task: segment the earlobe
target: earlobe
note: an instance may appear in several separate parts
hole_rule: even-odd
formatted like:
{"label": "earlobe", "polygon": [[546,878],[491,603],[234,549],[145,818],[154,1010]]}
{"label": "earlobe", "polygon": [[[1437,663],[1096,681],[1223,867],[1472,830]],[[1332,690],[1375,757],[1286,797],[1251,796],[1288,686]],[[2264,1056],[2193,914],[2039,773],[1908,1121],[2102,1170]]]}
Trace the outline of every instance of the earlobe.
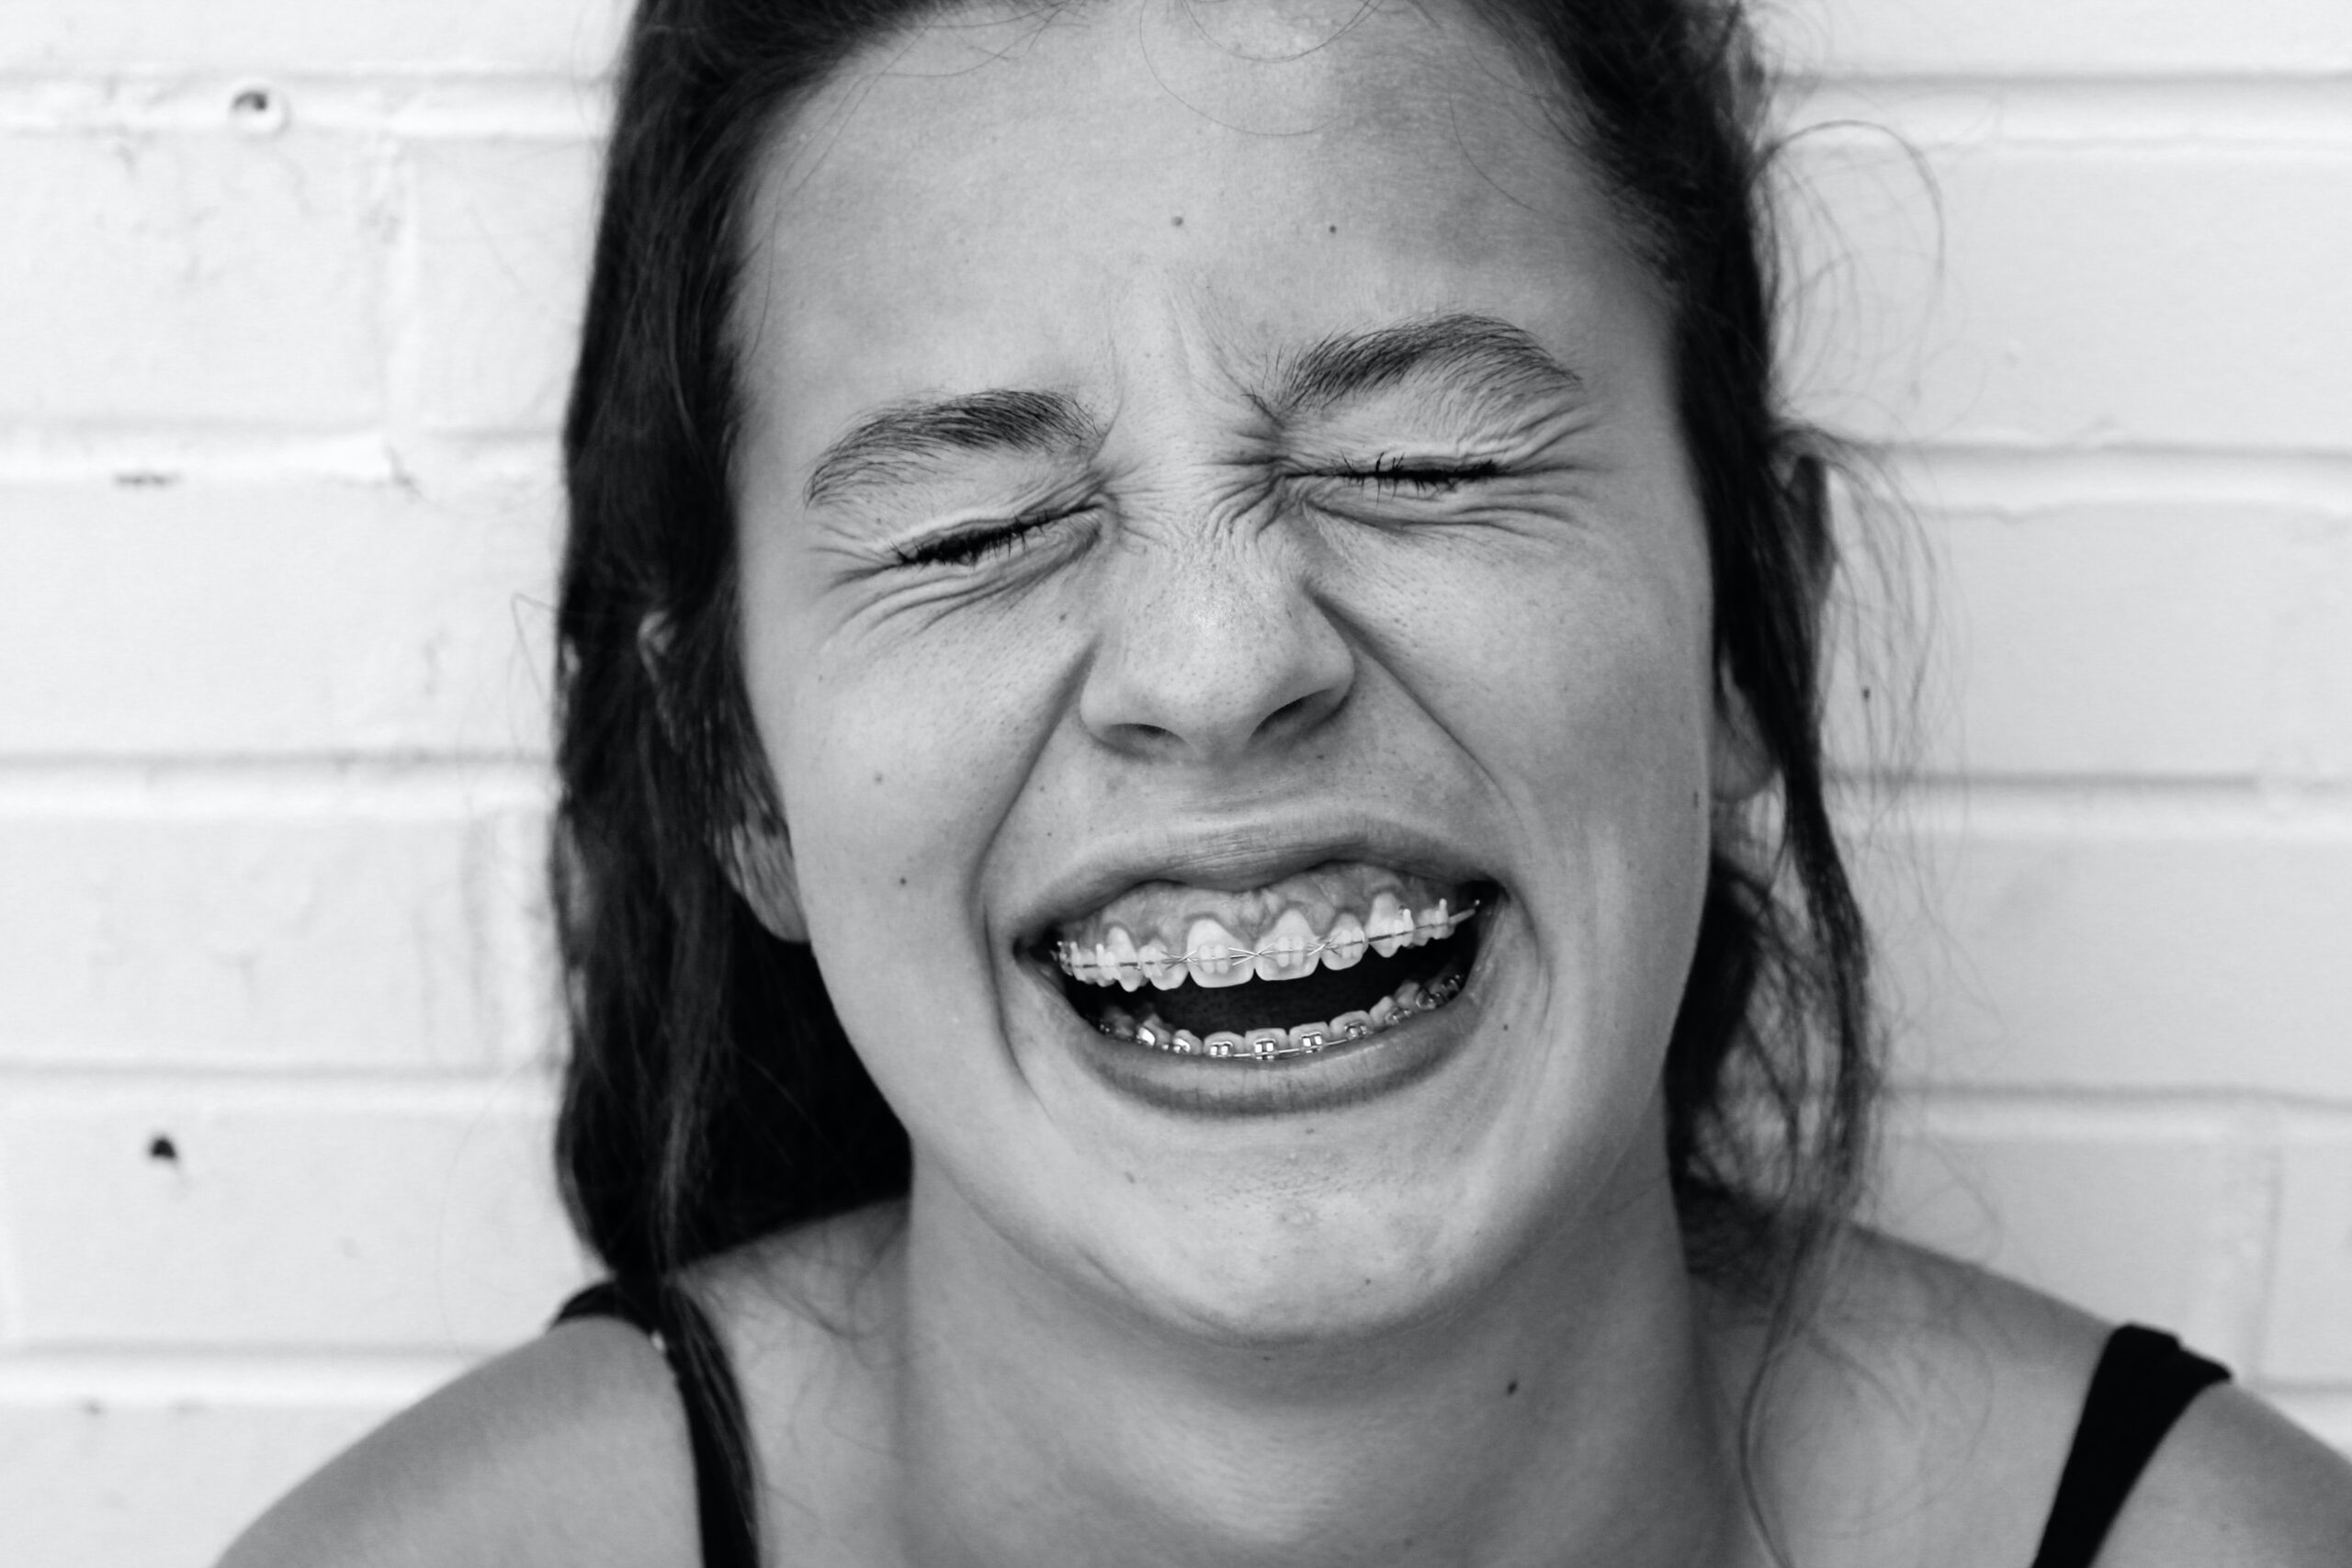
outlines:
{"label": "earlobe", "polygon": [[[762,811],[756,823],[740,823],[727,829],[718,849],[725,876],[764,929],[783,942],[806,943],[807,931],[798,899],[794,858],[783,823],[769,811]],[[673,627],[665,612],[649,611],[639,621],[637,638],[639,656],[651,687],[664,732],[677,744],[677,716],[670,708],[669,685],[662,666],[672,649]]]}
{"label": "earlobe", "polygon": [[779,823],[766,826],[740,825],[729,830],[722,852],[728,879],[752,911],[763,928],[781,941],[803,944],[808,940],[797,894],[797,874],[790,845]]}
{"label": "earlobe", "polygon": [[1746,696],[1726,673],[1719,676],[1710,748],[1711,791],[1717,801],[1729,806],[1745,802],[1769,787],[1776,773]]}

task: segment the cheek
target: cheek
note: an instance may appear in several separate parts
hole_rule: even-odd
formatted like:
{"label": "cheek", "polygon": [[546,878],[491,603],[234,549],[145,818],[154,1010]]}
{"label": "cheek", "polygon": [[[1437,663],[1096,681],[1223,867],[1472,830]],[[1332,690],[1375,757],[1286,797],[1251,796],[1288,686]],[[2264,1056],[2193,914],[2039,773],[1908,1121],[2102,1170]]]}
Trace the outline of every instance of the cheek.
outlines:
{"label": "cheek", "polygon": [[1702,575],[1679,558],[1651,560],[1629,551],[1603,551],[1571,559],[1526,560],[1469,577],[1455,612],[1434,622],[1426,669],[1450,690],[1428,697],[1432,710],[1480,733],[1464,738],[1527,816],[1564,830],[1703,817],[1713,709],[1708,654],[1708,604]]}
{"label": "cheek", "polygon": [[[888,1018],[899,997],[933,1019],[969,1012],[974,998],[955,994],[986,959],[977,879],[988,850],[1028,777],[1029,764],[1057,718],[1058,669],[1069,654],[1056,644],[1050,610],[1043,619],[950,614],[927,619],[847,621],[808,637],[747,635],[754,715],[782,796],[811,940],[845,1019],[872,1007]],[[777,626],[820,625],[813,608],[777,616]]]}
{"label": "cheek", "polygon": [[1702,561],[1676,528],[1593,541],[1573,552],[1521,556],[1513,568],[1464,577],[1458,613],[1430,622],[1419,693],[1499,795],[1519,841],[1514,889],[1544,954],[1545,1028],[1593,1043],[1594,1052],[1555,1061],[1547,1071],[1585,1073],[1606,1062],[1641,1072],[1678,1008],[1703,894],[1710,830],[1710,755],[1713,734],[1708,591]]}

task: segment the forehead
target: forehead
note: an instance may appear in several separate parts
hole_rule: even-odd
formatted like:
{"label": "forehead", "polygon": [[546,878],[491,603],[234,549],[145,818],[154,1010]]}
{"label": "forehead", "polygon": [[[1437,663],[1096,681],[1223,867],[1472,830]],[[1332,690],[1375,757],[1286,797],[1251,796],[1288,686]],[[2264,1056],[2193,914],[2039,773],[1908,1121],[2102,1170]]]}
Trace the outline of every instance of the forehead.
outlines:
{"label": "forehead", "polygon": [[1558,102],[1484,28],[1462,16],[1393,1],[1101,0],[1013,17],[953,11],[855,57],[790,116],[769,152],[757,187],[742,304],[753,412],[804,428],[838,423],[874,402],[921,389],[1067,383],[1203,355],[1238,376],[1295,342],[1443,311],[1478,310],[1562,346],[1646,294],[1645,282],[1562,128]]}

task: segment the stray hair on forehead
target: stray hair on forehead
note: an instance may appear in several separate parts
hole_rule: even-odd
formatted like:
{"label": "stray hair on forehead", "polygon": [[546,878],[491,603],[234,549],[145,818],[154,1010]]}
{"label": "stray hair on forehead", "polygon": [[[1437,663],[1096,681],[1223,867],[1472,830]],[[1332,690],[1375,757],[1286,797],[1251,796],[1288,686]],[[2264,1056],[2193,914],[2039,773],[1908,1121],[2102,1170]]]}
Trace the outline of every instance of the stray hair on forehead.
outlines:
{"label": "stray hair on forehead", "polygon": [[[860,51],[955,9],[932,0],[641,0],[628,37],[563,448],[569,512],[558,605],[557,759],[560,787],[550,860],[571,1045],[557,1142],[564,1193],[580,1235],[616,1273],[656,1276],[763,1235],[907,1190],[909,1142],[842,1033],[808,950],[772,935],[729,880],[727,846],[746,823],[789,829],[752,730],[738,641],[733,455],[745,408],[734,319],[762,158],[781,122]],[[1772,767],[1773,786],[1750,804],[1717,807],[1702,925],[1665,1065],[1667,1155],[1690,1263],[1787,1321],[1815,1251],[1850,1211],[1877,1078],[1865,931],[1828,816],[1822,750],[1822,607],[1834,566],[1826,473],[1839,449],[1785,412],[1777,360],[1777,259],[1767,193],[1766,72],[1737,0],[1465,0],[1465,9],[1557,85],[1563,156],[1587,159],[1665,302],[1678,419],[1704,520],[1720,691]],[[1083,410],[985,400],[883,412],[838,446],[811,486],[853,482],[863,465],[919,458],[923,443],[1084,437]],[[1291,390],[1401,371],[1403,344],[1374,339],[1299,355]],[[1526,356],[1506,335],[1456,320],[1446,353]]]}

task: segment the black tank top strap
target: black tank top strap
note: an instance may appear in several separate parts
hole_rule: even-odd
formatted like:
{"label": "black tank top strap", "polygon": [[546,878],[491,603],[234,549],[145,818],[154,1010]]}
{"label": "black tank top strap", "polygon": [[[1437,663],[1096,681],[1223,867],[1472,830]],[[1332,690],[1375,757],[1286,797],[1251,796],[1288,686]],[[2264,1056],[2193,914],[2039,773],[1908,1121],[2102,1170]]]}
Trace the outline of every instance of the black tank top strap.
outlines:
{"label": "black tank top strap", "polygon": [[2195,1396],[2214,1382],[2229,1380],[2229,1370],[2183,1348],[2174,1336],[2136,1325],[2124,1325],[2110,1335],[2092,1379],[2032,1568],[2089,1568],[2112,1524],[2157,1447]]}
{"label": "black tank top strap", "polygon": [[703,1568],[757,1568],[759,1561],[748,1434],[740,1393],[722,1345],[706,1316],[688,1293],[664,1280],[623,1278],[600,1282],[577,1292],[560,1307],[554,1323],[602,1316],[619,1319],[644,1333],[668,1361],[677,1386],[688,1435],[695,1487]]}

